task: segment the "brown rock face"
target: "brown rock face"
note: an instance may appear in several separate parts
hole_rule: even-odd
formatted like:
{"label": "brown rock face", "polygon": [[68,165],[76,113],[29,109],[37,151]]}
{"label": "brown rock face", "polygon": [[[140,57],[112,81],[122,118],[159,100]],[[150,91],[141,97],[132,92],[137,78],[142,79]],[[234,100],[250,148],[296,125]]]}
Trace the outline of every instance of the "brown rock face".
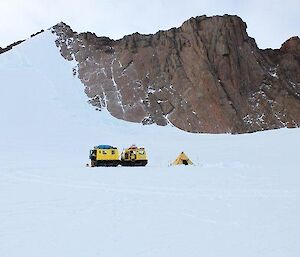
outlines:
{"label": "brown rock face", "polygon": [[192,132],[227,133],[241,133],[283,127],[298,127],[300,123],[300,40],[297,36],[285,42],[279,50],[260,50],[253,39],[246,34],[246,25],[239,17],[226,15],[210,17],[204,16],[193,18],[183,23],[181,27],[159,32],[153,35],[141,35],[136,33],[115,41],[105,37],[98,37],[92,33],[75,33],[65,23],[60,23],[53,27],[53,31],[58,37],[56,44],[60,49],[62,56],[68,60],[76,60],[78,65],[73,71],[81,80],[90,99],[90,103],[100,109],[104,107],[115,117],[129,121],[165,125],[169,122],[181,129]]}

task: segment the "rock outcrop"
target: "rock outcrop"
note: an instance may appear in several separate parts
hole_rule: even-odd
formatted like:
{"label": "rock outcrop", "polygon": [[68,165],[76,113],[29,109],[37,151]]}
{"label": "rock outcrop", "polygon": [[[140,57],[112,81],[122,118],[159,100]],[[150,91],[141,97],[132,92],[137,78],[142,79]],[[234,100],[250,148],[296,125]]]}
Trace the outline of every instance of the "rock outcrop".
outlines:
{"label": "rock outcrop", "polygon": [[67,24],[59,23],[51,29],[57,36],[56,43],[63,57],[68,60],[75,60],[77,64],[73,71],[74,75],[78,75],[85,87],[85,91],[89,98],[89,102],[98,109],[106,108],[115,117],[129,121],[147,124],[155,123],[162,126],[171,123],[178,128],[192,132],[225,133],[242,133],[284,127],[298,127],[300,123],[300,38],[294,37],[285,42],[280,49],[274,50],[270,49],[262,50],[257,47],[255,40],[247,35],[246,25],[239,17],[226,15],[210,17],[202,16],[190,19],[183,23],[181,27],[159,32],[153,35],[132,34],[115,41],[105,37],[98,37],[92,33],[75,33]]}
{"label": "rock outcrop", "polygon": [[1,48],[0,46],[0,54],[1,54],[10,50],[14,47],[24,42],[26,40],[20,40],[18,41],[13,43],[9,45],[4,48]]}

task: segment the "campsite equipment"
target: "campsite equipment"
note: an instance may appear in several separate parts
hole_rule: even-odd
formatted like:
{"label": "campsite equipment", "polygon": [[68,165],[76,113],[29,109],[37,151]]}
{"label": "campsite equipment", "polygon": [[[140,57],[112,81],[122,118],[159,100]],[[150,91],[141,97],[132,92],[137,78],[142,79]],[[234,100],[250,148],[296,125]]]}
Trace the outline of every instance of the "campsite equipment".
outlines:
{"label": "campsite equipment", "polygon": [[173,161],[172,165],[182,165],[180,164],[187,165],[193,165],[193,163],[189,158],[184,152],[181,152],[174,162]]}

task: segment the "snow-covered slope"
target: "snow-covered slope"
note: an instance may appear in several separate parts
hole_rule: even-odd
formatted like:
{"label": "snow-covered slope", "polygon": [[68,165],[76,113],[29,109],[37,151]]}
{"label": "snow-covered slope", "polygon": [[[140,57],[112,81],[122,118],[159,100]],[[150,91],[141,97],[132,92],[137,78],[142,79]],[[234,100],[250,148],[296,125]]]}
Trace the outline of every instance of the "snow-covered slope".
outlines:
{"label": "snow-covered slope", "polygon": [[[172,127],[144,126],[115,119],[104,111],[98,113],[87,102],[83,86],[72,74],[73,63],[64,61],[54,43],[55,36],[48,31],[28,40],[11,51],[0,55],[0,118],[1,122],[0,139],[0,257],[46,256],[78,257],[135,256],[180,256],[281,257],[300,256],[300,181],[298,152],[300,145],[300,129],[285,129],[245,135],[220,135],[190,134]],[[110,144],[122,148],[133,144],[145,146],[148,151],[149,165],[143,168],[86,168],[89,149],[98,144]],[[172,167],[168,165],[181,151],[185,152],[196,165],[188,167]]]}

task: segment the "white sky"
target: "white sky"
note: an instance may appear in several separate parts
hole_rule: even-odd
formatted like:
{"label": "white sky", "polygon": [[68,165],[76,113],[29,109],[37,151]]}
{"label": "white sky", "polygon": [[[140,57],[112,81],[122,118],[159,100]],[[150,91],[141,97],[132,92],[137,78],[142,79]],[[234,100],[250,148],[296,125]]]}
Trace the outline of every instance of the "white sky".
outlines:
{"label": "white sky", "polygon": [[205,14],[209,16],[213,15],[234,14],[238,15],[247,23],[248,27],[247,31],[250,36],[255,38],[257,43],[260,48],[279,48],[282,43],[290,37],[296,35],[300,35],[300,0],[202,0],[150,0],[152,1],[136,0],[86,0],[82,1],[78,0],[0,0],[0,46],[3,47],[17,40],[26,38],[37,31],[51,27],[61,21],[65,22],[78,32],[89,31],[94,32],[99,36],[108,36],[114,39],[120,38],[127,34],[136,32],[145,33],[153,33],[161,29],[167,29],[180,26],[186,20],[191,17]]}

